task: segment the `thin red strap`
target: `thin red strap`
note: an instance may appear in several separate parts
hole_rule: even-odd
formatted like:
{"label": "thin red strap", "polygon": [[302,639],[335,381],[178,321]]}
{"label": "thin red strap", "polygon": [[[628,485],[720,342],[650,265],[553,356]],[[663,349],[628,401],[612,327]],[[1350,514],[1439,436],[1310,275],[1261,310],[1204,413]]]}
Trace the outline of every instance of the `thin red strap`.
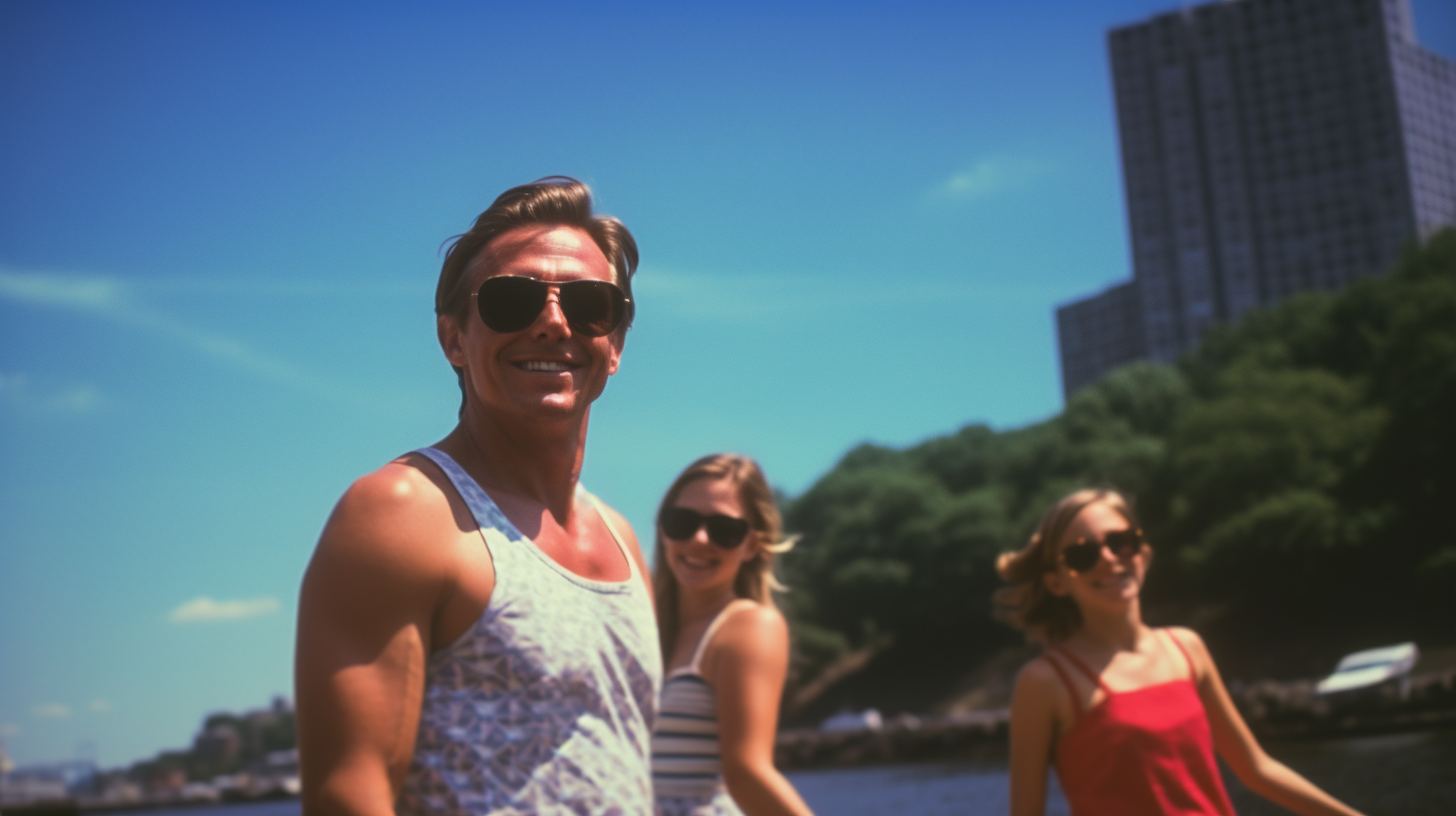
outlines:
{"label": "thin red strap", "polygon": [[1052,659],[1050,652],[1046,656],[1047,661],[1053,668],[1061,680],[1067,691],[1068,695],[1072,702],[1076,714],[1079,718],[1082,713],[1082,707],[1074,686],[1061,666],[1059,661]]}
{"label": "thin red strap", "polygon": [[1090,680],[1110,696],[1112,692],[1103,682],[1098,674],[1094,672],[1079,658],[1064,647],[1058,646],[1054,651],[1068,659],[1076,667]]}
{"label": "thin red strap", "polygon": [[1162,628],[1156,631],[1161,632],[1168,640],[1172,641],[1177,650],[1183,657],[1188,666],[1190,677],[1189,679],[1196,682],[1197,678],[1196,668],[1194,664],[1183,645],[1166,628]]}

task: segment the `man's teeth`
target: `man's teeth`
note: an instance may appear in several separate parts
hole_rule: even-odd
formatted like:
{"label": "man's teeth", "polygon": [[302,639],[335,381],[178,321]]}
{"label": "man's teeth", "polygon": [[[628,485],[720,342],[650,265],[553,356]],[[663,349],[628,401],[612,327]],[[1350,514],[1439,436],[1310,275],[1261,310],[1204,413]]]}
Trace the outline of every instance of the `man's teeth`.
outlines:
{"label": "man's teeth", "polygon": [[547,371],[552,372],[561,371],[565,371],[569,368],[565,363],[553,361],[530,360],[522,363],[522,367],[526,370],[531,371]]}

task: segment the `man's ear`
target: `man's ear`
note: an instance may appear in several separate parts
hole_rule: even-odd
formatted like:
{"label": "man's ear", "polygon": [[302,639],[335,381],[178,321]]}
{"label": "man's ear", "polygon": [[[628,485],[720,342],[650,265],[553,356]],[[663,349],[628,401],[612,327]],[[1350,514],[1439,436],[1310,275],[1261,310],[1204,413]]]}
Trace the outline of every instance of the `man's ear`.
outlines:
{"label": "man's ear", "polygon": [[625,344],[626,329],[621,330],[613,333],[610,338],[610,343],[611,351],[608,360],[608,375],[614,375],[619,370],[621,355]]}
{"label": "man's ear", "polygon": [[440,345],[448,361],[454,366],[460,368],[466,368],[466,359],[463,348],[463,333],[461,328],[451,316],[445,315],[437,315],[437,337]]}
{"label": "man's ear", "polygon": [[1069,593],[1069,589],[1066,584],[1064,577],[1059,570],[1044,572],[1042,577],[1045,588],[1053,595],[1059,597],[1066,597]]}

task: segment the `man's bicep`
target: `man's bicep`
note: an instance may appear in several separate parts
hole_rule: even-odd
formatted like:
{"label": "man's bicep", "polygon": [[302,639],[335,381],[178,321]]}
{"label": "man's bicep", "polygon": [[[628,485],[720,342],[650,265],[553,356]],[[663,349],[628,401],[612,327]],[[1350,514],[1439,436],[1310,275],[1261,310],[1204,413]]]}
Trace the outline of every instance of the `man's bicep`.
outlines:
{"label": "man's bicep", "polygon": [[350,517],[347,495],[327,526],[304,579],[300,600],[295,674],[299,736],[305,797],[323,811],[389,812],[411,754],[418,719],[433,603],[420,569],[396,556],[403,551],[398,542],[389,541],[387,528],[366,517]]}

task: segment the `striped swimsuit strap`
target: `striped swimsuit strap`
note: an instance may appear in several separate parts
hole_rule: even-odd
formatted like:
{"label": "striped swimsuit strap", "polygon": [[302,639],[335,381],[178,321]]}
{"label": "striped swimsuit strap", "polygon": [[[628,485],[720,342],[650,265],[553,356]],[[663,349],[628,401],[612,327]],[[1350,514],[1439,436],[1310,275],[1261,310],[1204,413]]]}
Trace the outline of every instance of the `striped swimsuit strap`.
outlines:
{"label": "striped swimsuit strap", "polygon": [[654,784],[658,796],[710,796],[720,788],[721,764],[715,694],[713,688],[701,674],[702,659],[714,634],[732,614],[756,602],[738,599],[729,604],[715,617],[700,639],[689,663],[670,673],[664,683],[652,743]]}

